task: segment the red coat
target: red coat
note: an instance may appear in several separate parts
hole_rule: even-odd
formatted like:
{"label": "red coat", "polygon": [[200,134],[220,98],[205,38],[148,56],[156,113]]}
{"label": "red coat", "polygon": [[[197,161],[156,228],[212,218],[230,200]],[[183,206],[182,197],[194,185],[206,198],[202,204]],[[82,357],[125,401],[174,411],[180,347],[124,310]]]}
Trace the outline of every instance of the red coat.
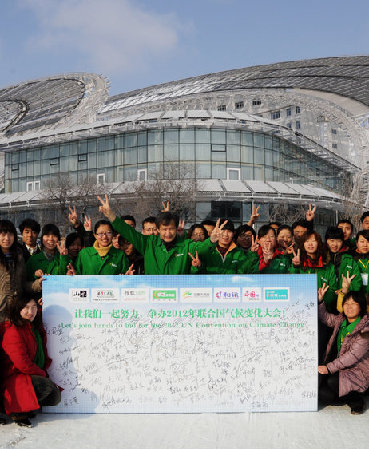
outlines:
{"label": "red coat", "polygon": [[[31,323],[27,322],[23,326],[18,327],[7,322],[5,324],[6,329],[3,338],[2,346],[4,350],[2,365],[2,390],[5,410],[7,414],[14,413],[28,412],[40,408],[33,386],[30,375],[38,375],[46,378],[46,372],[38,367],[33,361],[35,357],[37,348],[37,344],[31,327]],[[41,334],[43,342],[43,348],[45,355],[45,370],[49,367],[51,360],[47,355],[46,344],[46,334],[43,330]]]}

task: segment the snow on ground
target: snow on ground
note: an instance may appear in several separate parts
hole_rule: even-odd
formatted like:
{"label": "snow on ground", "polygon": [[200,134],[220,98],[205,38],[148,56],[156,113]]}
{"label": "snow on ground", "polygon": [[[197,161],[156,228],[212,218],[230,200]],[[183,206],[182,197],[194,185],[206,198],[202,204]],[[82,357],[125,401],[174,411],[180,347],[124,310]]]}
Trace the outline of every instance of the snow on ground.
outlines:
{"label": "snow on ground", "polygon": [[0,449],[67,449],[71,448],[86,449],[134,449],[242,449],[248,448],[257,449],[287,449],[292,448],[307,449],[314,448],[335,449],[348,446],[353,449],[369,449],[369,410],[360,416],[351,416],[349,406],[341,407],[327,407],[318,412],[302,413],[257,413],[235,414],[175,414],[161,415],[157,414],[127,415],[122,414],[100,415],[42,414],[33,420],[34,428],[21,428],[13,423],[0,427]]}

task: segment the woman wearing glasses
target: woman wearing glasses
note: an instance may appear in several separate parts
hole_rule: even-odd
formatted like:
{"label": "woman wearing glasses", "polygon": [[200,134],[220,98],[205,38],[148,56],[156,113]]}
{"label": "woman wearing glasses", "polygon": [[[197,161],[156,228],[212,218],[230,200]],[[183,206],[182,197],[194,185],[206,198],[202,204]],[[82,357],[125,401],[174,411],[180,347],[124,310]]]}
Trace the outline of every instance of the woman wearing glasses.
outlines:
{"label": "woman wearing glasses", "polygon": [[94,236],[96,240],[92,247],[87,247],[81,250],[78,255],[75,264],[75,272],[79,275],[115,275],[124,274],[127,272],[129,265],[128,260],[124,252],[114,247],[112,243],[113,237],[113,230],[110,222],[106,220],[99,220],[94,227]]}

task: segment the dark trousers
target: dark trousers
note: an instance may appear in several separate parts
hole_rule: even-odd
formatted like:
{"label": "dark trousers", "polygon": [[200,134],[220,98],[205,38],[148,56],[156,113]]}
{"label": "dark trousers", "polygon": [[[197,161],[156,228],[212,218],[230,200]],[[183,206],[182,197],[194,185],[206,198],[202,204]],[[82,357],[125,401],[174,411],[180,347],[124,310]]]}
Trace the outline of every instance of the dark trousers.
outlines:
{"label": "dark trousers", "polygon": [[60,391],[56,385],[48,378],[36,375],[31,375],[31,380],[40,406],[54,406],[58,404],[61,400],[61,396]]}
{"label": "dark trousers", "polygon": [[340,403],[345,403],[352,408],[358,408],[363,407],[364,403],[363,394],[356,391],[353,391],[344,396],[339,397],[339,373],[324,375],[319,375],[319,401],[324,404],[329,405],[334,405]]}

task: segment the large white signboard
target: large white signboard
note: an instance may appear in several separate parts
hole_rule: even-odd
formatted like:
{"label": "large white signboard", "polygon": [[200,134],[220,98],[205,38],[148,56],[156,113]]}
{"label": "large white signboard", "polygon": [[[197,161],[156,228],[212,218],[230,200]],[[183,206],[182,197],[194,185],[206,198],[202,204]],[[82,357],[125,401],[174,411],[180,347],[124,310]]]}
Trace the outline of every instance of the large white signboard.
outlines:
{"label": "large white signboard", "polygon": [[317,411],[317,281],[315,275],[278,275],[228,276],[48,276],[43,285],[43,317],[48,336],[48,349],[53,362],[49,371],[51,379],[64,388],[61,403],[56,407],[45,408],[45,411],[67,413],[172,413],[267,411]]}

